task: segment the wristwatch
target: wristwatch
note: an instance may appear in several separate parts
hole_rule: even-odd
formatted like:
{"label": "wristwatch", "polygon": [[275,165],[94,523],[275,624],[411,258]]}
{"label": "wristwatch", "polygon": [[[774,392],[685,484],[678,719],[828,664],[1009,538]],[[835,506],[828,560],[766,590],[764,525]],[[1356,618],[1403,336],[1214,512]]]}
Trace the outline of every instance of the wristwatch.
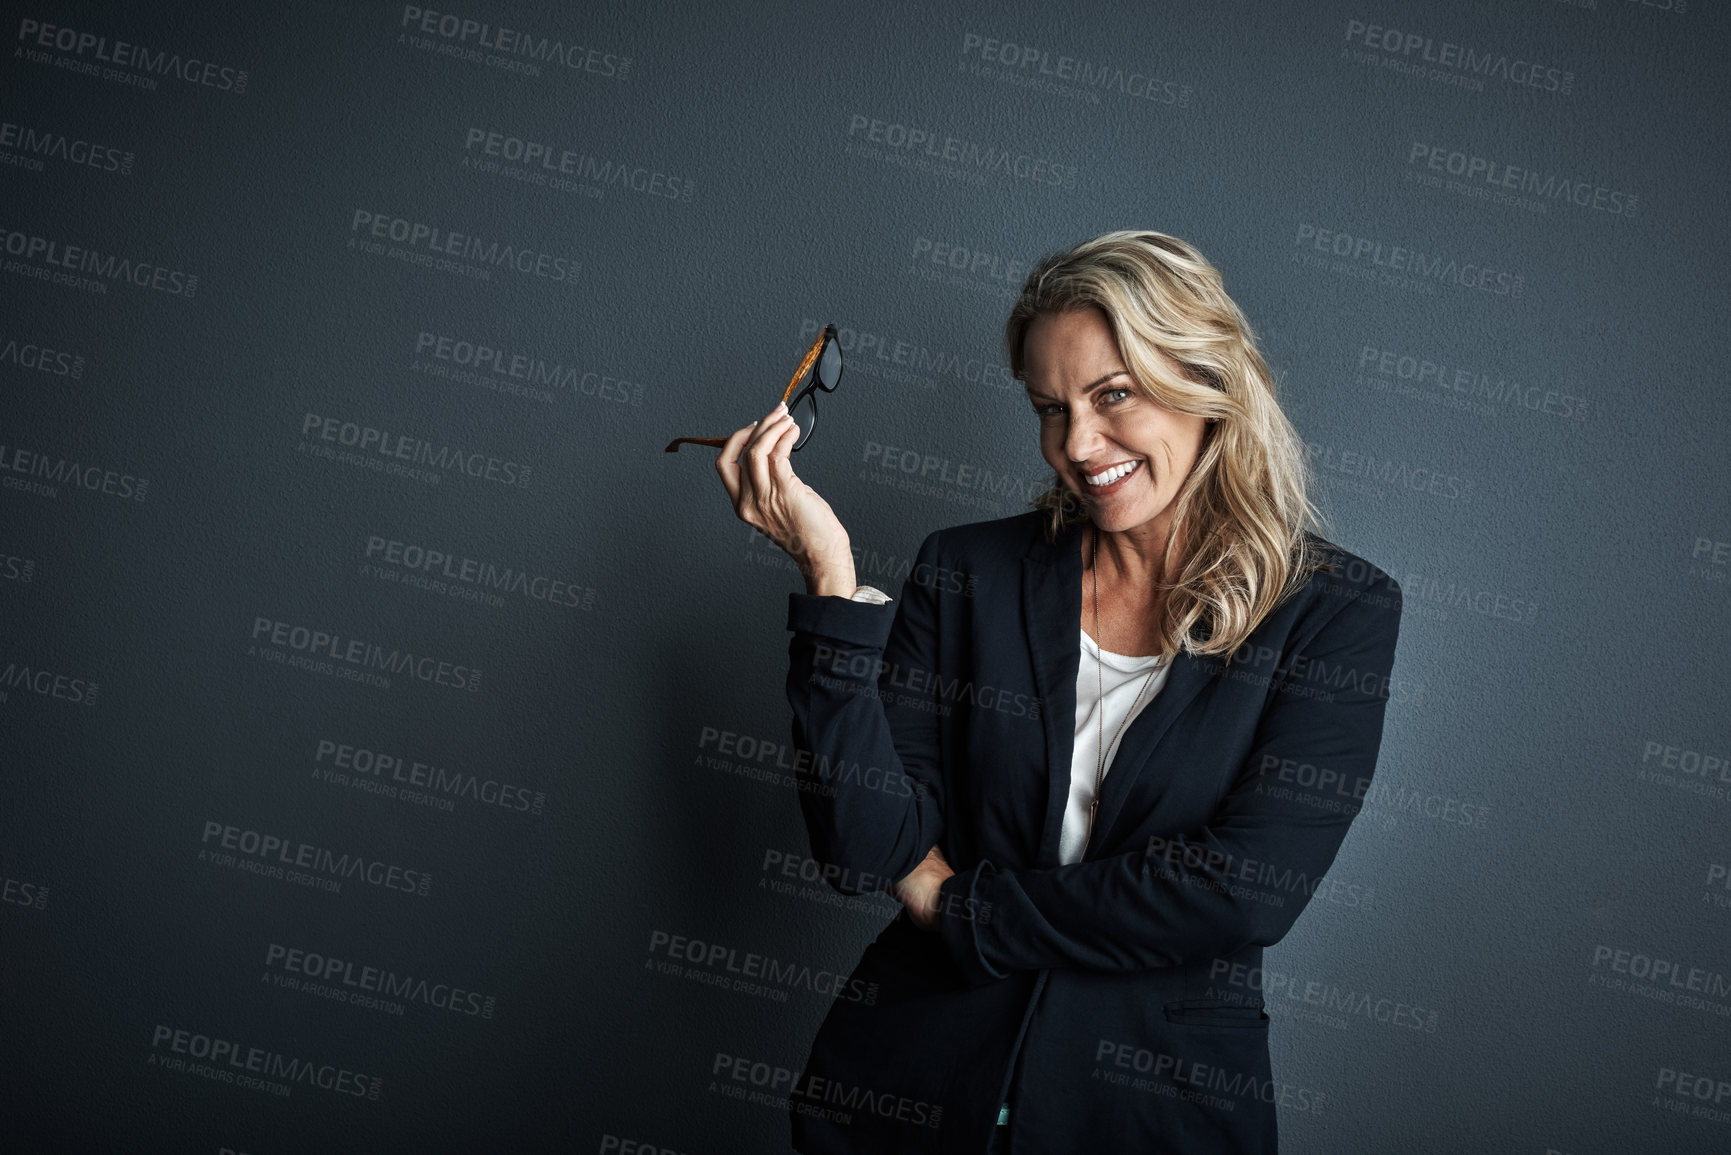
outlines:
{"label": "wristwatch", "polygon": [[889,603],[894,600],[882,591],[870,585],[860,585],[851,596],[850,601],[870,603],[880,605]]}

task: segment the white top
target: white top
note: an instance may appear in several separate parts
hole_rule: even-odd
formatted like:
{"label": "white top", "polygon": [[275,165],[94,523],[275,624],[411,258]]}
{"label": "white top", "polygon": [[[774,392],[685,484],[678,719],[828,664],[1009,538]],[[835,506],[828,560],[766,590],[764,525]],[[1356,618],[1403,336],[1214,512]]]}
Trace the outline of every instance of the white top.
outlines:
{"label": "white top", "polygon": [[[1078,668],[1076,726],[1070,790],[1065,810],[1059,853],[1061,864],[1080,862],[1088,832],[1088,811],[1093,799],[1102,721],[1105,741],[1110,744],[1106,762],[1107,773],[1124,735],[1116,734],[1121,724],[1127,734],[1130,722],[1163,688],[1171,667],[1170,660],[1161,664],[1161,656],[1127,656],[1103,650],[1081,629],[1082,656]],[[1148,671],[1158,663],[1162,667],[1149,678]],[[1103,687],[1103,703],[1098,695]]]}

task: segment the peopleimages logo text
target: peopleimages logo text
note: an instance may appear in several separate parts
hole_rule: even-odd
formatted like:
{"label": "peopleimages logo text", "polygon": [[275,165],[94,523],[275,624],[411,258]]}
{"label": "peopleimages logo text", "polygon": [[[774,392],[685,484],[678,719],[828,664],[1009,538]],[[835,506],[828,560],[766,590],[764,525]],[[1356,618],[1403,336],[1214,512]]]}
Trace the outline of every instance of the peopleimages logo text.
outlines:
{"label": "peopleimages logo text", "polygon": [[97,701],[98,685],[94,681],[57,672],[53,670],[11,660],[0,671],[0,690],[24,690],[41,696],[54,698],[78,704],[93,705]]}
{"label": "peopleimages logo text", "polygon": [[1078,168],[1009,148],[1000,148],[945,134],[935,130],[877,119],[856,113],[850,116],[847,134],[850,139],[864,141],[909,153],[918,152],[927,157],[972,167],[982,172],[995,172],[1036,183],[1072,189],[1077,188]]}
{"label": "peopleimages logo text", "polygon": [[464,798],[508,810],[541,815],[546,794],[491,778],[482,779],[476,774],[427,763],[388,752],[359,747],[321,737],[315,746],[314,763],[349,775],[354,781],[369,780],[379,783],[399,783],[405,787],[419,787],[442,797]]}
{"label": "peopleimages logo text", "polygon": [[25,18],[20,20],[17,41],[23,47],[51,50],[121,68],[128,68],[159,76],[170,76],[191,84],[209,87],[239,95],[245,93],[248,77],[247,71],[165,51],[153,50],[144,46]]}
{"label": "peopleimages logo text", "polygon": [[574,282],[581,268],[579,261],[526,246],[521,246],[451,230],[427,223],[356,208],[351,217],[351,234],[391,241],[408,249],[458,258],[497,268],[503,268],[553,281]]}
{"label": "peopleimages logo text", "polygon": [[152,1061],[158,1061],[157,1051],[210,1063],[218,1073],[219,1081],[236,1082],[235,1071],[266,1080],[313,1086],[336,1093],[377,1100],[382,1087],[382,1078],[353,1071],[335,1064],[323,1064],[259,1047],[157,1023],[152,1038]]}
{"label": "peopleimages logo text", "polygon": [[360,639],[260,616],[255,618],[251,632],[252,640],[265,644],[356,666],[411,676],[423,681],[473,692],[479,689],[481,673],[478,669],[399,649],[391,649]]}
{"label": "peopleimages logo text", "polygon": [[646,386],[578,363],[554,361],[531,354],[499,348],[480,341],[422,331],[414,339],[414,354],[419,360],[413,363],[415,369],[426,374],[478,384],[496,392],[518,394],[546,402],[554,401],[553,388],[606,401],[642,406]]}
{"label": "peopleimages logo text", "polygon": [[522,595],[552,604],[583,609],[592,609],[596,590],[574,583],[469,557],[370,534],[365,550],[366,557],[423,574],[439,576],[454,581]]}
{"label": "peopleimages logo text", "polygon": [[91,248],[0,226],[0,250],[29,264],[85,274],[101,282],[124,283],[168,294],[191,298],[197,293],[198,275],[147,261],[141,261]]}
{"label": "peopleimages logo text", "polygon": [[416,1002],[455,1013],[487,1019],[493,1019],[497,997],[458,985],[398,974],[389,969],[361,964],[319,952],[290,947],[273,942],[267,946],[265,961],[266,970],[277,969],[313,981],[336,984],[362,992],[408,1002]]}
{"label": "peopleimages logo text", "polygon": [[5,476],[4,483],[6,488],[20,488],[35,484],[51,490],[56,485],[66,485],[119,498],[143,502],[149,490],[149,480],[122,471],[17,446],[0,443],[0,474],[16,473],[41,480],[37,482],[14,482],[13,478]]}
{"label": "peopleimages logo text", "polygon": [[572,71],[586,72],[623,80],[630,72],[632,59],[583,45],[558,40],[445,12],[404,5],[399,27],[427,36],[435,36],[452,43],[521,58],[526,61],[558,64]]}
{"label": "peopleimages logo text", "polygon": [[0,339],[0,365],[11,365],[21,369],[57,376],[82,379],[88,362],[88,356],[52,348],[30,340],[9,336]]}
{"label": "peopleimages logo text", "polygon": [[[407,868],[363,855],[336,852],[330,849],[254,830],[245,829],[213,820],[206,820],[202,836],[200,858],[204,859],[223,851],[237,852],[251,858],[316,872],[327,877],[326,882],[344,879],[363,881],[375,887],[426,897],[430,886],[430,873]],[[337,889],[327,885],[321,889]]]}
{"label": "peopleimages logo text", "polygon": [[471,127],[466,133],[464,147],[466,157],[473,152],[551,174],[580,178],[602,186],[611,186],[670,200],[690,200],[695,186],[690,179],[648,168],[599,159],[591,154],[490,129]]}
{"label": "peopleimages logo text", "polygon": [[520,488],[527,486],[532,471],[527,465],[488,454],[345,420],[340,417],[308,412],[303,417],[301,434],[311,444],[319,441],[338,444],[382,457],[450,471],[455,470],[466,476]]}
{"label": "peopleimages logo text", "polygon": [[1348,19],[1345,29],[1345,42],[1404,60],[1410,58],[1464,75],[1490,78],[1561,94],[1571,94],[1575,78],[1574,72],[1490,51],[1483,51],[1447,41],[1440,41],[1428,35],[1388,27],[1356,19]]}
{"label": "peopleimages logo text", "polygon": [[1408,153],[1408,165],[1460,178],[1470,186],[1483,185],[1529,195],[1551,203],[1566,203],[1615,215],[1634,216],[1640,206],[1637,195],[1595,183],[1496,160],[1422,141],[1413,141]]}
{"label": "peopleimages logo text", "polygon": [[56,132],[8,121],[0,122],[0,149],[8,150],[0,154],[0,163],[15,163],[24,158],[46,158],[104,172],[131,173],[135,157],[133,152]]}

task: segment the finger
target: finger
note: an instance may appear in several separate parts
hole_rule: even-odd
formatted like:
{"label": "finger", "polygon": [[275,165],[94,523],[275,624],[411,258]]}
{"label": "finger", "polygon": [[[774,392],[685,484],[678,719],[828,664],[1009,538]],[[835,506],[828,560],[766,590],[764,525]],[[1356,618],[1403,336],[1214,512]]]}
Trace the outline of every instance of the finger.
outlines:
{"label": "finger", "polygon": [[772,477],[770,460],[778,445],[791,429],[797,437],[798,426],[786,412],[760,422],[758,431],[747,450],[746,454],[751,482],[760,497],[776,492],[778,487]]}
{"label": "finger", "polygon": [[779,406],[772,410],[756,423],[755,431],[748,444],[748,451],[766,440],[775,436],[777,428],[784,422],[792,420],[791,416]]}
{"label": "finger", "polygon": [[716,463],[716,468],[737,511],[739,507],[741,492],[741,479],[737,459],[748,437],[760,423],[754,422],[732,433],[722,448]]}
{"label": "finger", "polygon": [[788,414],[787,432],[770,447],[770,466],[772,474],[780,488],[787,489],[796,478],[791,465],[791,454],[793,445],[797,442],[801,434],[800,425]]}
{"label": "finger", "polygon": [[787,492],[795,478],[790,459],[792,446],[798,441],[801,431],[797,423],[789,416],[779,436],[772,434],[765,437],[766,468],[772,478],[778,492]]}
{"label": "finger", "polygon": [[[735,503],[736,511],[742,518],[756,525],[744,512],[748,505],[760,510],[767,495],[774,490],[765,477],[766,471],[758,467],[757,462],[764,454],[764,444],[777,436],[776,431],[783,423],[792,420],[783,412],[778,412],[779,408],[753,424],[742,452],[743,464],[735,475],[740,490]],[[762,531],[767,526],[757,526]]]}

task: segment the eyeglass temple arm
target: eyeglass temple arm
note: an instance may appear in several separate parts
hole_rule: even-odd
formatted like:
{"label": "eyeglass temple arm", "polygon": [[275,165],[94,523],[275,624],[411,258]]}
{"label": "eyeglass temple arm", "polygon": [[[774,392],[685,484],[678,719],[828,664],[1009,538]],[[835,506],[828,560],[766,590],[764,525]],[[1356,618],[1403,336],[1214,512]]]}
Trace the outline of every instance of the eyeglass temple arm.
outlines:
{"label": "eyeglass temple arm", "polygon": [[[827,334],[827,330],[819,335],[802,359],[785,389],[780,401],[785,403],[816,360],[823,346]],[[681,443],[690,443],[720,448],[726,445],[727,438],[700,438],[680,437],[669,443],[663,452],[675,453]]]}
{"label": "eyeglass temple arm", "polygon": [[824,344],[827,334],[827,330],[819,335],[802,359],[789,382],[780,400],[785,403],[816,360]]}

